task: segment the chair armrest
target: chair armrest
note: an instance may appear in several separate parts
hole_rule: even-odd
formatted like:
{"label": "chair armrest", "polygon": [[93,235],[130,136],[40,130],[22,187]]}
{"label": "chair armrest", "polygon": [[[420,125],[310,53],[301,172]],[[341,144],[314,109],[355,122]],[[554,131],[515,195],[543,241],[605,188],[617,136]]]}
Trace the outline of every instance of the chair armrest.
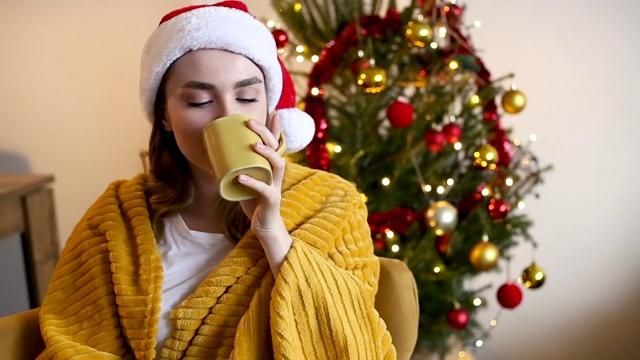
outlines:
{"label": "chair armrest", "polygon": [[39,325],[39,308],[30,310],[3,317],[0,317],[0,357],[5,359],[28,360],[35,359],[44,349],[44,343],[41,336]]}
{"label": "chair armrest", "polygon": [[380,257],[380,273],[378,289],[375,301],[375,307],[386,324],[391,336],[398,355],[398,360],[407,360],[411,358],[417,342],[419,318],[419,302],[416,282],[412,273],[406,264],[400,260]]}

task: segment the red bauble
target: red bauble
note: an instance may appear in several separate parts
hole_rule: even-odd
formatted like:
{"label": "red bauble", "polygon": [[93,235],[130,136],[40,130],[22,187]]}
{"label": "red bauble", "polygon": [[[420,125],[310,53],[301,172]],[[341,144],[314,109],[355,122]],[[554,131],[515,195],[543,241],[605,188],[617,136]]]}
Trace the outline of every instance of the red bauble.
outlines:
{"label": "red bauble", "polygon": [[362,69],[370,68],[371,66],[370,60],[359,58],[357,59],[353,60],[350,65],[350,67],[351,71],[355,74],[359,74]]}
{"label": "red bauble", "polygon": [[501,306],[508,309],[512,309],[516,307],[521,303],[523,296],[522,290],[520,288],[516,283],[512,282],[507,282],[501,286],[498,290],[497,295],[497,299]]}
{"label": "red bauble", "polygon": [[439,152],[445,144],[446,140],[444,134],[438,131],[434,130],[430,130],[425,133],[424,138],[428,149],[433,152]]}
{"label": "red bauble", "polygon": [[443,256],[448,254],[449,252],[449,243],[451,240],[451,234],[447,234],[440,236],[436,236],[435,241],[435,248],[439,255]]}
{"label": "red bauble", "polygon": [[491,199],[487,207],[489,215],[493,220],[500,221],[504,220],[508,214],[510,208],[509,204],[505,201],[501,199]]}
{"label": "red bauble", "polygon": [[376,250],[383,250],[386,246],[386,242],[382,239],[376,239],[372,242],[374,242],[374,246]]}
{"label": "red bauble", "polygon": [[278,50],[285,48],[288,45],[289,41],[288,36],[286,32],[280,29],[276,29],[271,32],[275,41]]}
{"label": "red bauble", "polygon": [[443,127],[442,133],[443,133],[448,143],[453,144],[459,142],[462,134],[462,130],[460,126],[451,122]]}
{"label": "red bauble", "polygon": [[396,128],[403,128],[408,126],[412,123],[414,115],[414,109],[411,104],[400,100],[395,100],[387,109],[386,115],[392,126]]}
{"label": "red bauble", "polygon": [[450,327],[456,330],[460,330],[464,329],[467,325],[469,320],[469,315],[467,311],[463,309],[455,308],[448,311],[447,316],[447,322]]}

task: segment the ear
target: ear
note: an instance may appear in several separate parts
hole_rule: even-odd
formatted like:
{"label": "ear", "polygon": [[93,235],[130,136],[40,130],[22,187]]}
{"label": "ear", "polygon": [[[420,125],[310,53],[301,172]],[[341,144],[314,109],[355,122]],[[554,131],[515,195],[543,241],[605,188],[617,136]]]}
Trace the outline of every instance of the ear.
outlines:
{"label": "ear", "polygon": [[172,132],[172,127],[171,122],[167,115],[168,115],[165,110],[165,112],[162,121],[162,122],[164,129],[168,132]]}

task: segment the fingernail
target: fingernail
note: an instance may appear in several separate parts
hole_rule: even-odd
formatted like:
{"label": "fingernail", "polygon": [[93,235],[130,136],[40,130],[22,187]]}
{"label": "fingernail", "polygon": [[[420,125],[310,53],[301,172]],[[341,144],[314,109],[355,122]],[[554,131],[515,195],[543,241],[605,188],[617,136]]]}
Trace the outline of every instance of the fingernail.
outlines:
{"label": "fingernail", "polygon": [[265,149],[265,145],[261,143],[256,143],[256,145],[259,150],[263,150]]}

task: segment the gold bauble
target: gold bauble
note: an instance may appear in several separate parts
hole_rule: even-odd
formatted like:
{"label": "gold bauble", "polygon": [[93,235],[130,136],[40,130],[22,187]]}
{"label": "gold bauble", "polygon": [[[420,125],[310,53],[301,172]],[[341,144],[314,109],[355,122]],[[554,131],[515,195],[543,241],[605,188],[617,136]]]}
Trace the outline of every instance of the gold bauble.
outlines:
{"label": "gold bauble", "polygon": [[358,75],[357,82],[367,93],[377,93],[385,89],[387,80],[387,74],[386,70],[381,68],[375,67],[369,67],[361,69]]}
{"label": "gold bauble", "polygon": [[433,37],[433,30],[429,24],[421,21],[409,21],[404,29],[404,34],[410,45],[422,48],[432,41]]}
{"label": "gold bauble", "polygon": [[508,113],[512,114],[516,114],[523,110],[526,104],[526,97],[521,91],[517,90],[509,90],[503,94],[501,102],[503,109]]}
{"label": "gold bauble", "polygon": [[435,234],[438,236],[449,234],[455,230],[458,220],[457,208],[447,201],[439,200],[430,205],[425,214],[425,218],[429,226],[433,229]]}
{"label": "gold bauble", "polygon": [[541,287],[545,281],[546,275],[543,269],[535,265],[533,262],[531,265],[524,270],[521,276],[523,285],[527,288],[531,289],[535,289]]}
{"label": "gold bauble", "polygon": [[476,244],[472,249],[470,253],[470,262],[473,267],[478,270],[484,271],[489,270],[493,268],[497,265],[499,258],[500,252],[496,245],[488,241],[483,241]]}
{"label": "gold bauble", "polygon": [[474,165],[485,168],[495,169],[497,163],[499,159],[498,152],[496,148],[490,144],[483,144],[479,149],[474,152]]}

